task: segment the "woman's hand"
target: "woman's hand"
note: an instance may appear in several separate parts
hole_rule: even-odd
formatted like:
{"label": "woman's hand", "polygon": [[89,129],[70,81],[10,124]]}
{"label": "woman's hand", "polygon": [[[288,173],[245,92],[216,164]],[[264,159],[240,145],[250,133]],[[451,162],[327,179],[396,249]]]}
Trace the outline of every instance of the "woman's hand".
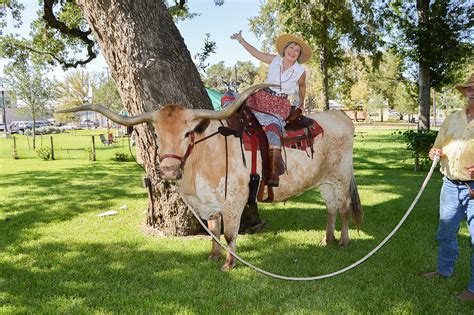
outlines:
{"label": "woman's hand", "polygon": [[239,41],[239,44],[243,39],[242,35],[242,31],[241,29],[238,33],[234,33],[230,38]]}
{"label": "woman's hand", "polygon": [[471,179],[474,179],[474,164],[467,166],[466,168],[469,175]]}
{"label": "woman's hand", "polygon": [[305,101],[301,102],[298,106],[298,108],[300,108],[303,114],[305,113],[304,102]]}
{"label": "woman's hand", "polygon": [[241,30],[237,33],[235,33],[230,36],[231,39],[235,39],[236,40],[253,56],[259,60],[267,64],[271,64],[271,63],[275,57],[275,55],[265,53],[258,50],[253,46],[243,39],[242,34],[242,30]]}
{"label": "woman's hand", "polygon": [[437,154],[440,158],[444,157],[444,154],[442,149],[440,148],[432,148],[429,153],[429,158],[432,160],[434,160],[434,158]]}

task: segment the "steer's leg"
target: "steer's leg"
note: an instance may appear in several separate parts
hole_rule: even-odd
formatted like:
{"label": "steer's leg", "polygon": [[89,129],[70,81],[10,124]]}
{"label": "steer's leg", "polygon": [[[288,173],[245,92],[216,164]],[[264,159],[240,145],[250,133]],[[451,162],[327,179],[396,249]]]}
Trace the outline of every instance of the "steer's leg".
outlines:
{"label": "steer's leg", "polygon": [[[220,240],[221,228],[221,217],[219,217],[219,218],[207,221],[208,225],[208,227],[215,236]],[[207,258],[210,260],[215,260],[221,257],[221,248],[219,244],[213,239],[211,240],[212,244],[211,253],[209,257]]]}
{"label": "steer's leg", "polygon": [[328,184],[324,184],[319,187],[321,195],[325,202],[328,214],[327,224],[326,229],[326,236],[320,243],[324,246],[328,244],[335,242],[335,228],[337,211],[337,207],[336,198],[333,186]]}
{"label": "steer's leg", "polygon": [[339,211],[342,223],[341,226],[341,237],[339,243],[340,246],[344,246],[348,244],[349,242],[349,231],[350,213],[351,215],[350,209],[351,201],[350,196],[348,191],[345,196],[345,200],[341,202],[341,206],[339,207]]}
{"label": "steer's leg", "polygon": [[[229,249],[231,249],[235,254],[236,250],[236,240],[238,233],[240,222],[240,216],[238,217],[232,215],[228,215],[224,214],[224,236],[228,245]],[[221,269],[224,271],[227,271],[231,269],[235,266],[235,260],[233,256],[227,251],[225,263]]]}

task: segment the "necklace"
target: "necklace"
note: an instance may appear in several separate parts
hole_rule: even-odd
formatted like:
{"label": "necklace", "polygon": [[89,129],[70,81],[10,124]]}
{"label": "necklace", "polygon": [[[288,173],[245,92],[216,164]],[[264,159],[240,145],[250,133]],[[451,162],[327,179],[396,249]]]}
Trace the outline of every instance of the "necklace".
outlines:
{"label": "necklace", "polygon": [[[292,69],[286,74],[287,78],[286,80],[282,81],[282,72],[284,72],[283,69],[283,62],[282,65],[280,67],[280,71],[279,75],[280,79],[280,92],[282,89],[282,83],[285,83],[290,80],[293,76],[295,72],[295,71],[296,70]],[[289,70],[292,66],[288,68],[285,71]]]}

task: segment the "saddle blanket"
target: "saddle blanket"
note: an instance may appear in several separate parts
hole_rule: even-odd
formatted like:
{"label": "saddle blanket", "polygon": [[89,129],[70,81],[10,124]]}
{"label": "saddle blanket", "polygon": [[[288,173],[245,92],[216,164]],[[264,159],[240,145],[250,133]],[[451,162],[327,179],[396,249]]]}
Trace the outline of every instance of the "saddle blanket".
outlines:
{"label": "saddle blanket", "polygon": [[[314,120],[311,126],[295,131],[285,130],[286,135],[281,138],[282,143],[285,147],[290,148],[307,151],[305,150],[309,147],[312,147],[315,138],[320,134],[324,134],[323,128]],[[242,140],[246,151],[251,151],[251,138],[246,132],[242,132]],[[259,146],[256,147],[259,148]]]}

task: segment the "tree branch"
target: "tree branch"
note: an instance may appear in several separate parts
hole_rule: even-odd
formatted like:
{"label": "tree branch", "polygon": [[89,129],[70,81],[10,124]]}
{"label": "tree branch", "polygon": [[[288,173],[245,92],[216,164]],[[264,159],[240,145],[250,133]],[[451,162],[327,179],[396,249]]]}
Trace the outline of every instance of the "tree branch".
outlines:
{"label": "tree branch", "polygon": [[69,62],[67,61],[63,58],[59,57],[52,53],[51,52],[43,51],[38,50],[32,47],[16,44],[15,46],[24,50],[30,51],[38,54],[51,56],[51,57],[66,68],[75,68],[79,65],[84,65],[93,60],[96,56],[96,55],[93,51],[89,53],[89,57],[85,60],[79,60],[75,62]]}
{"label": "tree branch", "polygon": [[87,46],[88,56],[87,60],[79,60],[73,63],[67,61],[50,53],[38,51],[29,47],[24,47],[27,49],[41,54],[45,54],[49,55],[60,63],[66,68],[77,67],[78,65],[82,65],[86,64],[92,60],[97,56],[93,49],[95,42],[88,37],[92,32],[90,29],[83,31],[77,28],[72,28],[68,27],[65,23],[58,20],[54,14],[53,10],[53,6],[57,0],[44,0],[44,11],[43,18],[49,27],[59,30],[62,34],[67,35],[71,37],[80,39]]}

